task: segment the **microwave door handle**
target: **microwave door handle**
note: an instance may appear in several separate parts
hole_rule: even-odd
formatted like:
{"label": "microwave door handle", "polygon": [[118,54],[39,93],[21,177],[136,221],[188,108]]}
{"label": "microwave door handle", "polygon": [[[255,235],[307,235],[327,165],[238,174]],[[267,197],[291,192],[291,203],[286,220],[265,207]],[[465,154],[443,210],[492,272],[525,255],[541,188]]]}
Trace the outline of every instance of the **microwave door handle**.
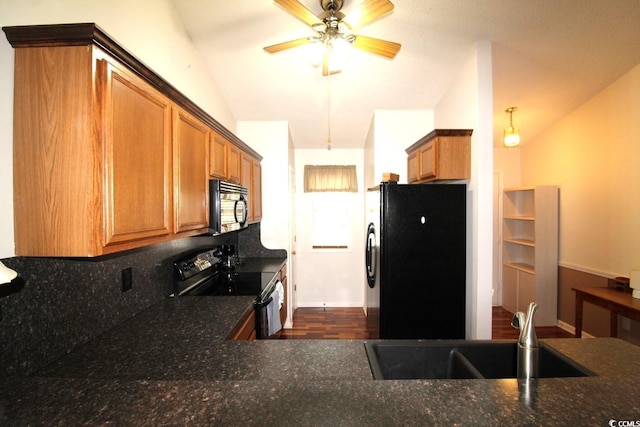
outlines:
{"label": "microwave door handle", "polygon": [[[236,222],[241,224],[244,225],[248,218],[248,205],[245,196],[241,194],[239,199],[234,207],[234,214]],[[241,222],[237,217],[237,211],[236,209],[237,205],[241,200],[243,203],[243,219]]]}

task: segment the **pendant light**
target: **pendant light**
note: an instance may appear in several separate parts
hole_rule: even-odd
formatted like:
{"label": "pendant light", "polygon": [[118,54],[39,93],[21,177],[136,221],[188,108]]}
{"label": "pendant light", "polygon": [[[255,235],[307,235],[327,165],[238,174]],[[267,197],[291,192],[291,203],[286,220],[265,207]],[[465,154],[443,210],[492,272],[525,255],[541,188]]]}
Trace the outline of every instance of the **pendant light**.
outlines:
{"label": "pendant light", "polygon": [[520,141],[519,129],[514,127],[512,118],[513,112],[517,110],[517,107],[513,106],[506,109],[505,112],[509,113],[509,127],[505,128],[504,133],[504,137],[503,141],[505,147],[515,147],[519,145]]}

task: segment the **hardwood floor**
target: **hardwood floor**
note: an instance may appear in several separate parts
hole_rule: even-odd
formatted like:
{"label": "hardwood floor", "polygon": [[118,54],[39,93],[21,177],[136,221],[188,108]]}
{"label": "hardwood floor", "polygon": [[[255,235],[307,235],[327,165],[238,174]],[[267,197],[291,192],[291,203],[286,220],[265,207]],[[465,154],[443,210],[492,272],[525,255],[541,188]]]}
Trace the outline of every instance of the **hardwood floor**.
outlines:
{"label": "hardwood floor", "polygon": [[[283,329],[280,339],[368,339],[365,316],[362,308],[299,308],[293,313],[293,329]],[[492,339],[517,339],[519,331],[511,327],[511,321],[513,314],[500,307],[493,307],[492,318]],[[557,327],[537,327],[536,331],[538,338],[572,338],[573,335]]]}
{"label": "hardwood floor", "polygon": [[293,323],[294,327],[291,329],[284,329],[281,335],[281,339],[368,339],[368,334],[366,324],[366,318],[361,307],[355,308],[299,308],[295,310],[293,317]]}
{"label": "hardwood floor", "polygon": [[[492,316],[492,339],[517,339],[518,337],[519,331],[511,326],[511,321],[514,314],[500,307],[493,307]],[[574,335],[558,327],[535,327],[537,338],[574,338]]]}

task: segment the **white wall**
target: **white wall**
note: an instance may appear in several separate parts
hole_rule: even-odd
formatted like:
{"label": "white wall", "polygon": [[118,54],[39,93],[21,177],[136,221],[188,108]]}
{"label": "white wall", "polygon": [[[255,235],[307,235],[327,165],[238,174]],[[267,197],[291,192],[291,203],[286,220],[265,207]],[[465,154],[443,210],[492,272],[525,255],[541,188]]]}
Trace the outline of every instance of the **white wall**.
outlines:
{"label": "white wall", "polygon": [[289,185],[289,131],[288,122],[284,121],[256,122],[241,121],[237,122],[237,136],[262,156],[262,205],[261,238],[263,246],[270,249],[289,249],[290,200]]}
{"label": "white wall", "polygon": [[376,181],[380,179],[379,177],[375,177],[375,130],[375,114],[371,121],[364,144],[364,162],[363,166],[364,170],[364,186],[367,187],[373,186]]}
{"label": "white wall", "polygon": [[376,110],[374,114],[374,128],[375,148],[373,181],[368,186],[377,185],[382,179],[382,174],[386,172],[398,173],[400,177],[399,183],[407,183],[407,154],[405,150],[434,129],[434,118],[432,110]]}
{"label": "white wall", "polygon": [[500,147],[494,147],[494,171],[501,174],[503,179],[503,188],[517,187],[521,186],[521,148],[519,147],[508,148]]}
{"label": "white wall", "polygon": [[382,179],[382,174],[388,172],[400,174],[399,182],[407,183],[407,154],[405,150],[434,129],[434,119],[432,110],[375,110],[373,118],[364,144],[365,156],[365,184],[367,188],[377,185]]}
{"label": "white wall", "polygon": [[[297,237],[296,274],[297,280],[296,305],[302,307],[364,307],[364,226],[364,194],[366,190],[363,185],[363,149],[296,149],[295,154],[296,176],[296,233]],[[312,215],[310,198],[312,193],[303,193],[304,164],[315,165],[329,164],[342,165],[356,165],[359,191],[354,196],[354,203],[350,206],[351,212],[350,244],[348,250],[312,250],[310,237]]]}
{"label": "white wall", "polygon": [[493,265],[492,255],[493,247],[493,133],[492,61],[490,42],[483,41],[476,44],[460,72],[455,78],[435,110],[435,128],[473,128],[471,155],[471,178],[468,184],[467,213],[467,281],[466,336],[470,339],[491,339],[491,320]]}
{"label": "white wall", "polygon": [[293,200],[290,185],[290,173],[294,161],[288,122],[281,121],[258,122],[254,121],[238,121],[237,126],[237,136],[251,147],[263,157],[261,164],[262,170],[262,199],[261,242],[264,247],[271,249],[286,249],[288,256],[287,261],[288,301],[294,302],[287,305],[288,310],[286,327],[291,328],[293,318],[292,314],[296,306],[293,289],[295,285],[294,251],[292,233],[293,220],[291,216],[294,212],[292,208]]}
{"label": "white wall", "polygon": [[[89,22],[95,22],[108,34],[135,56],[169,82],[231,131],[235,132],[235,120],[199,55],[196,51],[186,33],[171,1],[167,0],[76,0],[54,1],[30,0],[0,0],[0,26]],[[12,205],[13,194],[11,178],[12,173],[13,69],[13,50],[4,36],[0,38],[0,125],[0,197],[3,207],[0,214],[0,258],[14,256],[13,210]]]}
{"label": "white wall", "polygon": [[554,184],[560,186],[560,246],[559,251],[560,265],[608,277],[622,276],[629,277],[629,269],[640,269],[640,151],[640,109],[637,104],[640,97],[640,64],[594,97],[554,125],[534,140],[522,145],[522,185]]}

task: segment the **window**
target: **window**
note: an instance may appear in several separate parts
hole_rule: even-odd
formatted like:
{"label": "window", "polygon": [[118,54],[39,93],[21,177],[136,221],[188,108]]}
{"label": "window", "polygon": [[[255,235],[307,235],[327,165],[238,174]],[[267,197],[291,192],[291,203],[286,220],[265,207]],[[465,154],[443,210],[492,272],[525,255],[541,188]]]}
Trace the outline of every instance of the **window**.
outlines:
{"label": "window", "polygon": [[353,203],[353,194],[358,192],[356,170],[355,165],[323,165],[317,166],[305,165],[304,172],[304,193],[311,193],[312,203],[312,228],[311,243],[313,249],[345,249],[349,248],[350,228],[350,207]]}
{"label": "window", "polygon": [[322,192],[312,194],[312,228],[311,243],[313,249],[347,249],[349,246],[350,228],[350,207],[353,196],[351,193]]}

